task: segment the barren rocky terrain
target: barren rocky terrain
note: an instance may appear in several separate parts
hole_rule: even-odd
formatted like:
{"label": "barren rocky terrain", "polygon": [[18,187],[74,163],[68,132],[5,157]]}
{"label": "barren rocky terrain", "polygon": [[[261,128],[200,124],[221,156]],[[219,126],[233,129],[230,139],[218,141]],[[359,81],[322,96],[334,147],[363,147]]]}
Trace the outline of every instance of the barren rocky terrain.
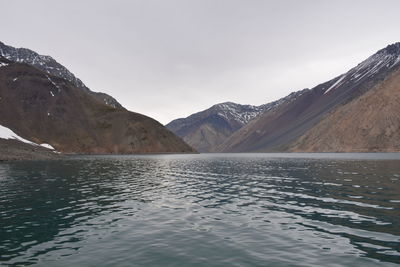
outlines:
{"label": "barren rocky terrain", "polygon": [[335,110],[319,123],[290,146],[290,151],[315,152],[323,151],[328,152],[400,152],[400,118],[399,114],[400,108],[400,68],[398,70],[390,74],[385,80],[378,84],[371,90],[360,97],[355,99],[349,103]]}
{"label": "barren rocky terrain", "polygon": [[110,106],[66,80],[43,71],[24,63],[18,63],[0,57],[0,124],[10,129],[23,138],[38,144],[46,143],[51,145],[58,151],[63,153],[98,154],[167,153],[191,153],[195,152],[192,148],[158,122],[144,115],[128,111],[123,108]]}
{"label": "barren rocky terrain", "polygon": [[44,148],[40,146],[35,146],[28,144],[15,140],[8,140],[0,138],[0,161],[30,160],[59,159],[63,158],[63,156],[48,149]]}

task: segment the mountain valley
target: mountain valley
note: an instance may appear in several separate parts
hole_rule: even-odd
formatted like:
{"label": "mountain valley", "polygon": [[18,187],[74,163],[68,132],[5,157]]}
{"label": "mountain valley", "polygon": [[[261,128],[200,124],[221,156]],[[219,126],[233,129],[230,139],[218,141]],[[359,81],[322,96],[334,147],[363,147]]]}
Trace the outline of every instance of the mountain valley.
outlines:
{"label": "mountain valley", "polygon": [[[400,151],[397,135],[400,131],[399,109],[400,85],[398,80],[400,64],[400,43],[395,43],[379,51],[344,74],[310,89],[305,89],[291,94],[281,100],[260,106],[269,108],[258,108],[259,112],[254,114],[251,119],[244,121],[233,126],[221,114],[217,108],[224,104],[215,105],[208,110],[194,114],[184,119],[176,119],[166,126],[199,151],[210,152],[285,152],[289,151],[304,152],[343,152]],[[236,116],[240,118],[242,110],[237,109]]]}

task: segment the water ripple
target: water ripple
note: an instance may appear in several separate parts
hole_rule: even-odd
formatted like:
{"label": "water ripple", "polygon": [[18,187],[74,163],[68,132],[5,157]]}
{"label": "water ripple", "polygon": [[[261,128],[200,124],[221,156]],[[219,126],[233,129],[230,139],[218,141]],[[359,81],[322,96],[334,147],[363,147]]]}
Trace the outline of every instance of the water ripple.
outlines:
{"label": "water ripple", "polygon": [[131,266],[132,262],[140,266],[263,266],[267,265],[280,266],[370,266],[400,264],[400,165],[398,160],[366,160],[332,159],[275,157],[255,153],[255,155],[165,155],[143,156],[103,156],[81,157],[60,161],[0,163],[0,264],[7,266]]}

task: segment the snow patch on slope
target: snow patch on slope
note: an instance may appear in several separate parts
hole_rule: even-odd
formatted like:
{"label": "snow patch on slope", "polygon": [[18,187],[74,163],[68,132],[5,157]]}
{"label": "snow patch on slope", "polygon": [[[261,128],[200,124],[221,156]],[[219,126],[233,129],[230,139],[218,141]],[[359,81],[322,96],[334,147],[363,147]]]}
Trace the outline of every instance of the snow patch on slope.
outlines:
{"label": "snow patch on slope", "polygon": [[51,150],[55,150],[56,149],[49,144],[44,143],[39,145],[41,146]]}
{"label": "snow patch on slope", "polygon": [[[0,41],[0,56],[12,61],[20,63],[25,63],[35,67],[45,72],[54,76],[59,77],[70,82],[77,87],[98,98],[100,93],[96,93],[87,88],[84,83],[66,68],[59,63],[50,56],[41,55],[29,49],[23,48],[15,48],[11,46],[6,45]],[[123,108],[114,98],[106,94],[102,94],[108,99],[104,103],[115,108]],[[58,89],[59,93],[61,89],[54,83],[53,85]]]}
{"label": "snow patch on slope", "polygon": [[342,75],[333,85],[326,90],[324,94],[328,93],[329,91],[340,85],[340,84],[344,79],[346,76],[347,75]]}
{"label": "snow patch on slope", "polygon": [[0,126],[0,138],[12,140],[14,139],[28,144],[38,146],[38,145],[55,151],[54,147],[51,146],[51,145],[43,143],[44,144],[40,144],[40,145],[25,139],[19,136],[14,132],[10,129],[1,125]]}
{"label": "snow patch on slope", "polygon": [[258,116],[265,112],[270,111],[285,103],[291,102],[295,100],[302,95],[305,91],[304,90],[300,91],[294,92],[289,95],[278,100],[270,103],[258,106],[237,104],[232,102],[227,102],[215,105],[214,107],[218,110],[217,114],[227,120],[234,120],[238,122],[243,125],[245,125]]}
{"label": "snow patch on slope", "polygon": [[217,115],[221,116],[227,120],[234,120],[244,125],[264,111],[263,107],[248,105],[240,105],[235,103],[229,102],[219,104],[215,105],[215,108],[219,109]]}
{"label": "snow patch on slope", "polygon": [[60,64],[50,56],[41,55],[31,50],[24,48],[15,48],[4,44],[0,42],[0,56],[2,56],[9,60],[14,61],[20,63],[25,63],[34,66],[51,74],[58,76],[71,82],[79,88],[85,87],[82,81],[76,77],[70,71]]}
{"label": "snow patch on slope", "polygon": [[337,88],[342,85],[347,83],[354,84],[361,82],[364,79],[372,77],[378,73],[383,70],[388,70],[393,68],[399,65],[400,61],[400,43],[396,43],[385,48],[379,51],[362,62],[341,76],[339,80],[338,80],[323,93],[325,94],[332,90]]}
{"label": "snow patch on slope", "polygon": [[[46,76],[47,78],[52,84],[53,85],[57,88],[58,92],[62,91],[60,90],[62,89],[58,86],[60,85],[57,85],[47,74]],[[55,95],[50,91],[53,97]]]}
{"label": "snow patch on slope", "polygon": [[7,139],[15,139],[25,143],[32,144],[36,144],[23,138],[19,136],[10,129],[1,125],[0,126],[0,138]]}

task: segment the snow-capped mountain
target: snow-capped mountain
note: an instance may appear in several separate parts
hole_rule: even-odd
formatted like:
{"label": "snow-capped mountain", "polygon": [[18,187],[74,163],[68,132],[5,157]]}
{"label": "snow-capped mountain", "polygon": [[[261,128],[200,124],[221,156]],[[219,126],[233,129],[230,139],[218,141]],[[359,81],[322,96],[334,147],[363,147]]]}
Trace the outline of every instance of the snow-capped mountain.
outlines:
{"label": "snow-capped mountain", "polygon": [[217,112],[217,115],[222,117],[228,120],[233,120],[244,125],[248,123],[249,121],[263,112],[263,107],[261,106],[245,105],[241,105],[236,103],[230,102],[227,102],[223,103],[217,104],[212,107],[213,110]]}
{"label": "snow-capped mountain", "polygon": [[[61,153],[100,154],[167,153],[177,153],[194,152],[194,150],[158,122],[144,115],[105,105],[90,94],[66,80],[41,70],[28,64],[11,61],[0,56],[0,155],[13,151],[13,147],[22,153],[26,150],[22,144],[36,144],[54,148]],[[7,150],[3,149],[6,144]]]}
{"label": "snow-capped mountain", "polygon": [[[352,114],[342,113],[355,120],[351,125],[347,125],[341,132],[345,132],[353,126],[364,120],[365,131],[359,134],[356,129],[347,136],[341,134],[337,131],[343,123],[347,123],[347,119],[337,115],[342,120],[329,119],[329,123],[324,123],[325,127],[319,126],[313,132],[312,129],[328,119],[331,113],[339,110],[351,102],[356,101],[391,77],[400,67],[400,43],[395,43],[380,50],[347,72],[313,88],[295,92],[277,101],[259,106],[244,105],[228,102],[215,105],[208,109],[194,114],[186,118],[178,119],[166,124],[168,128],[200,152],[244,152],[267,151],[285,151],[290,150],[305,151],[310,147],[309,151],[353,151],[377,151],[376,148],[391,151],[390,143],[394,145],[396,141],[384,133],[380,139],[365,137],[365,133],[371,125],[386,125],[379,128],[374,127],[374,134],[378,132],[391,133],[393,127],[382,123],[388,121],[396,125],[399,117],[394,104],[386,104],[387,108],[392,107],[386,114],[379,109],[374,110],[380,115],[375,117],[371,110],[363,114],[359,114],[359,120],[355,119]],[[355,136],[364,136],[359,142],[360,144],[358,150],[342,140],[354,140]],[[363,117],[368,116],[381,119],[373,123],[368,124],[368,117]],[[339,141],[332,141],[335,136],[328,134],[334,132],[343,139]],[[313,134],[306,135],[314,138],[301,138],[311,130]],[[378,104],[383,96],[378,99],[379,91],[374,98]],[[400,93],[393,95],[393,100],[397,99]],[[370,106],[378,105],[369,100]],[[354,105],[364,110],[363,106]],[[331,141],[325,138],[330,135]]]}
{"label": "snow-capped mountain", "polygon": [[243,105],[231,102],[226,102],[214,105],[208,109],[191,115],[186,118],[177,119],[166,125],[167,128],[182,138],[189,144],[197,150],[203,152],[209,152],[213,150],[213,148],[224,142],[231,134],[239,129],[264,112],[272,110],[285,103],[290,103],[307,91],[307,89],[301,91],[295,92],[285,97],[273,102],[259,106],[249,105]]}
{"label": "snow-capped mountain", "polygon": [[62,78],[70,82],[77,87],[85,91],[94,96],[99,100],[105,103],[110,106],[117,108],[123,108],[121,104],[116,100],[112,97],[104,93],[91,91],[84,83],[66,68],[50,56],[41,55],[29,49],[23,48],[15,48],[11,46],[6,45],[0,41],[0,55],[9,60],[19,63],[25,63],[35,67],[48,73],[49,74]]}
{"label": "snow-capped mountain", "polygon": [[294,92],[287,96],[275,101],[265,104],[259,106],[249,105],[243,105],[231,102],[227,102],[214,105],[211,109],[217,112],[217,115],[223,117],[227,120],[232,120],[240,124],[245,125],[255,118],[261,114],[265,112],[273,109],[284,103],[288,103],[295,100],[296,98],[304,93],[304,91],[297,91],[299,92]]}
{"label": "snow-capped mountain", "polygon": [[380,50],[347,72],[306,92],[288,105],[281,105],[272,112],[265,112],[254,120],[231,135],[222,145],[218,147],[218,151],[229,152],[299,151],[315,152],[350,151],[357,152],[380,151],[400,151],[399,137],[400,119],[399,113],[400,107],[400,43],[395,43]]}
{"label": "snow-capped mountain", "polygon": [[400,63],[400,43],[397,43],[390,45],[385,48],[380,50],[376,53],[365,60],[350,70],[346,73],[336,78],[334,83],[325,90],[325,94],[329,93],[330,91],[343,85],[355,85],[360,83],[364,80],[373,77],[380,72],[389,70],[399,65]]}

